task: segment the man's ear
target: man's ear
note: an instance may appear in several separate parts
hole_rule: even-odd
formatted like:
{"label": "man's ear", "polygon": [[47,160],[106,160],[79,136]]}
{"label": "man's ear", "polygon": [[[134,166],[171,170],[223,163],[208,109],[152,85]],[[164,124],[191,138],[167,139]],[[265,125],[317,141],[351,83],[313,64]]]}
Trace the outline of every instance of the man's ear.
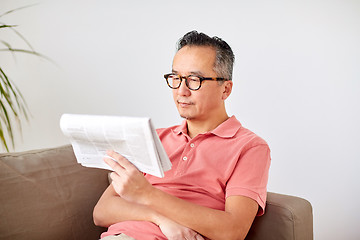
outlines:
{"label": "man's ear", "polygon": [[233,82],[231,81],[225,81],[223,85],[223,89],[222,100],[224,100],[228,98],[232,91]]}

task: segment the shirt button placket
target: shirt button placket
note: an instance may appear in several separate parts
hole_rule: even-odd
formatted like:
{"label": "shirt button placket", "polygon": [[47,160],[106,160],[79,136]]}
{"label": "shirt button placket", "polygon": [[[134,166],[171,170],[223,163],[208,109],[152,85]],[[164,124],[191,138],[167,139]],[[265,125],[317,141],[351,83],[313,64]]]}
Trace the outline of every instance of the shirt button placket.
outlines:
{"label": "shirt button placket", "polygon": [[[191,143],[184,149],[186,149],[183,154],[184,154],[181,159],[182,159],[182,163],[180,164],[178,168],[179,168],[179,172],[180,174],[184,174],[185,170],[186,170],[189,163],[188,161],[189,159],[187,155],[189,154],[192,155],[189,152],[195,147],[195,143]],[[188,148],[190,147],[191,149]]]}

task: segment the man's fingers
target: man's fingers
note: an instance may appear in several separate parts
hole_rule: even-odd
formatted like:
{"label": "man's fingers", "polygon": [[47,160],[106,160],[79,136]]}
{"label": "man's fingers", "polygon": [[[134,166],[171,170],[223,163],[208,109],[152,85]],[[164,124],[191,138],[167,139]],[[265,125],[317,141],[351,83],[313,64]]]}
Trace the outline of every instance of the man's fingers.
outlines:
{"label": "man's fingers", "polygon": [[195,236],[196,240],[206,240],[199,234],[198,234]]}
{"label": "man's fingers", "polygon": [[111,158],[106,156],[106,157],[103,158],[103,159],[107,165],[108,164],[114,171],[120,171],[125,169],[122,166],[116,162]]}
{"label": "man's fingers", "polygon": [[111,182],[115,189],[116,188],[118,190],[122,190],[119,188],[121,187],[116,184],[121,181],[121,177],[115,172],[113,172],[110,174],[111,180],[112,178],[112,182]]}
{"label": "man's fingers", "polygon": [[113,187],[116,193],[117,193],[120,197],[123,189],[121,184],[117,184],[117,181],[121,180],[120,179],[119,175],[114,172],[113,171],[110,175],[110,176],[112,180],[111,184]]}
{"label": "man's fingers", "polygon": [[130,169],[134,167],[127,159],[120,154],[114,151],[110,150],[108,152],[107,150],[107,155],[114,159],[114,160],[124,168],[126,169]]}

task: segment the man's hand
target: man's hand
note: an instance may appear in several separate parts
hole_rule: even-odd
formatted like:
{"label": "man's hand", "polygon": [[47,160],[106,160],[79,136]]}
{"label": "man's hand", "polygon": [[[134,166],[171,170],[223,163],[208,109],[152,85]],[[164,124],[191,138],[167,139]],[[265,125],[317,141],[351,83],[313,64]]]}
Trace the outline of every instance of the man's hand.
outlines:
{"label": "man's hand", "polygon": [[163,217],[159,217],[157,221],[159,226],[159,227],[164,235],[170,240],[185,240],[183,239],[190,240],[204,240],[204,239],[200,234],[189,228],[183,226],[167,218]]}
{"label": "man's hand", "polygon": [[126,200],[132,202],[141,203],[145,196],[152,191],[153,187],[146,179],[140,171],[131,163],[125,158],[121,155],[113,151],[107,151],[108,156],[114,159],[114,160],[107,157],[104,158],[104,161],[115,171],[110,174],[110,176],[112,179],[112,184],[117,194]]}

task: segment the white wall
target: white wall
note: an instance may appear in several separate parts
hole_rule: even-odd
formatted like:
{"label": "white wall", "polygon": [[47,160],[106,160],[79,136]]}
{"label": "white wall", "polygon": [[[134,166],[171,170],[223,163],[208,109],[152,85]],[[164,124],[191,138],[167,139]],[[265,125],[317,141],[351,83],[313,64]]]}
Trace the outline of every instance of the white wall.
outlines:
{"label": "white wall", "polygon": [[[176,42],[185,32],[195,29],[224,38],[232,47],[236,55],[234,78],[234,91],[227,104],[230,114],[235,114],[243,124],[267,140],[272,150],[272,161],[269,190],[304,197],[312,203],[314,210],[314,230],[316,239],[358,239],[360,235],[358,225],[360,221],[359,201],[360,139],[360,2],[347,0],[249,1],[135,1],[55,0],[42,2],[35,6],[4,17],[0,21],[20,25],[17,29],[26,36],[36,50],[52,58],[58,65],[30,56],[18,55],[15,62],[10,54],[0,55],[0,64],[12,77],[26,98],[32,114],[30,123],[24,125],[23,138],[18,138],[16,151],[62,145],[67,143],[58,126],[61,113],[76,113],[151,116],[157,128],[179,123],[179,118],[172,102],[171,93],[161,75],[170,71]],[[35,0],[0,0],[0,12],[39,1]],[[13,33],[1,34],[0,38],[15,39]],[[26,47],[19,41],[19,46]]]}

